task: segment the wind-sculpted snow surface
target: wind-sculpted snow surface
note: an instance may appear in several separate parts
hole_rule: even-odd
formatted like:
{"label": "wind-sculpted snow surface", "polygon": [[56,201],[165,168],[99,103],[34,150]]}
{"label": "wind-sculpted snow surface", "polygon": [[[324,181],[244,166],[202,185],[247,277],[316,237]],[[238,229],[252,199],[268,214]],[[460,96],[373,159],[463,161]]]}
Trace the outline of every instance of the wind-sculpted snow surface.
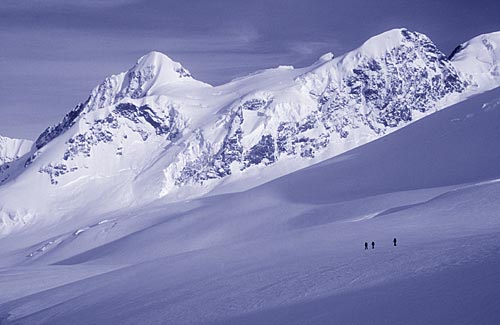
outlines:
{"label": "wind-sculpted snow surface", "polygon": [[[450,60],[424,35],[404,29],[396,29],[374,37],[355,50],[337,58],[326,54],[310,67],[297,69],[282,67],[262,71],[217,87],[195,80],[186,69],[161,53],[153,52],[144,56],[128,71],[108,78],[93,90],[89,98],[66,115],[60,123],[47,129],[38,139],[28,158],[16,165],[13,173],[0,172],[4,184],[0,189],[2,230],[18,224],[31,222],[35,215],[49,215],[55,220],[68,215],[93,201],[90,209],[95,213],[132,205],[142,204],[162,197],[168,202],[197,197],[207,193],[222,193],[246,189],[339,154],[390,133],[410,123],[469,96],[500,84],[495,78],[481,88],[474,71],[465,73]],[[476,51],[490,53],[498,42],[497,34],[481,36],[491,45]],[[30,193],[25,200],[18,199],[21,193]],[[64,201],[65,209],[57,208]]]}

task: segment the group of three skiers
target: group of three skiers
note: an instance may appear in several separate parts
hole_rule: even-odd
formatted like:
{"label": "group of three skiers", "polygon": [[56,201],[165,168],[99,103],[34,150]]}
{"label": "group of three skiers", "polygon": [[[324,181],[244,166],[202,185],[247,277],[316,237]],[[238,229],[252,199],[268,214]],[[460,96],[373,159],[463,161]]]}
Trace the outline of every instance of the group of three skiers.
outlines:
{"label": "group of three skiers", "polygon": [[[393,245],[396,246],[397,246],[397,240],[395,237],[393,240]],[[375,247],[375,243],[373,240],[371,243],[372,249],[376,248]],[[368,250],[368,242],[365,242],[365,250]]]}

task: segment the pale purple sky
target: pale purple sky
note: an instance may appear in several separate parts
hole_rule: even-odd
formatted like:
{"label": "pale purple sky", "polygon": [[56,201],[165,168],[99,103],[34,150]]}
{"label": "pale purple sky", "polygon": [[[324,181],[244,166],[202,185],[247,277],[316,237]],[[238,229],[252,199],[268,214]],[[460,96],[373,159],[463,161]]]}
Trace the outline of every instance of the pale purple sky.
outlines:
{"label": "pale purple sky", "polygon": [[447,55],[457,45],[477,35],[500,30],[500,0],[413,0],[352,0],[346,1],[324,0],[178,0],[174,1],[110,0],[69,1],[63,0],[1,0],[0,8],[0,135],[35,139],[44,128],[59,121],[65,113],[87,98],[92,88],[107,76],[129,69],[140,56],[151,50],[161,51],[188,68],[197,79],[217,85],[259,69],[285,64],[299,66],[309,65],[321,55],[331,50],[336,56],[357,47],[367,38],[392,28],[405,27],[427,34]]}

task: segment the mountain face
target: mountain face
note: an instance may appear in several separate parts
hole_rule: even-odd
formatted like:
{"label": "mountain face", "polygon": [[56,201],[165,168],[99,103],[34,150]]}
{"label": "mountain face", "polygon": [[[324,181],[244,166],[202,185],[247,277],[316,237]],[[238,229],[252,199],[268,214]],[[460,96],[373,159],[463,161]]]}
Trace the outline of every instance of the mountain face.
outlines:
{"label": "mountain face", "polygon": [[[194,79],[188,70],[161,53],[153,52],[141,58],[131,70],[108,78],[93,90],[89,98],[66,115],[60,123],[45,130],[36,141],[29,157],[17,165],[14,177],[1,172],[0,200],[5,203],[0,209],[0,218],[5,228],[37,219],[36,215],[49,215],[55,219],[66,216],[83,207],[92,214],[163,198],[170,201],[191,198],[210,192],[217,193],[248,188],[336,155],[392,132],[414,121],[472,95],[500,85],[496,57],[500,33],[484,35],[467,43],[448,59],[425,35],[397,28],[366,41],[361,47],[338,58],[326,54],[310,67],[298,69],[283,67],[261,71],[221,86],[214,87]],[[489,55],[490,60],[480,69],[470,69],[476,59]],[[19,201],[19,192],[30,192],[35,199]]]}
{"label": "mountain face", "polygon": [[104,82],[94,89],[92,93],[85,103],[80,104],[66,115],[60,123],[45,130],[36,141],[36,148],[40,149],[52,140],[71,127],[76,121],[81,116],[102,108],[113,105],[124,99],[135,99],[154,95],[156,90],[166,86],[172,88],[182,85],[205,85],[202,83],[194,80],[191,76],[189,72],[178,63],[174,62],[164,55],[158,52],[152,52],[141,58],[133,68],[126,73],[123,73],[106,78]]}
{"label": "mountain face", "polygon": [[9,175],[8,170],[11,168],[10,163],[14,162],[30,151],[31,146],[33,145],[32,141],[21,139],[13,139],[1,136],[0,137],[0,184],[2,181],[2,177],[7,178]]}
{"label": "mountain face", "polygon": [[[455,68],[426,36],[405,30],[398,30],[387,33],[369,41],[359,49],[337,60],[332,60],[297,77],[288,89],[263,93],[254,93],[233,104],[229,112],[224,116],[227,132],[221,144],[205,143],[198,149],[197,157],[187,157],[187,163],[177,167],[182,171],[173,177],[174,184],[178,185],[227,176],[237,170],[241,171],[255,165],[270,165],[285,157],[314,158],[329,146],[340,148],[351,141],[364,142],[360,137],[375,138],[417,118],[434,108],[436,104],[450,95],[462,93],[470,83],[467,79],[461,78]],[[255,134],[250,141],[244,141],[248,134]],[[259,131],[252,125],[265,126]]]}

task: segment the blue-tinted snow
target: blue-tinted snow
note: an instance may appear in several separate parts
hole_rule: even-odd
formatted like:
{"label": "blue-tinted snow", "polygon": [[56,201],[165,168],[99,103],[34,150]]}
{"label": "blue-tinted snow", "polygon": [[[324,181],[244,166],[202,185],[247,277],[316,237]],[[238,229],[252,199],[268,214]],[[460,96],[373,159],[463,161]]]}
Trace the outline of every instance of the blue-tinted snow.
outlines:
{"label": "blue-tinted snow", "polygon": [[[22,234],[0,240],[0,260],[4,267],[0,271],[0,315],[7,323],[100,324],[174,323],[179,324],[274,324],[374,323],[437,324],[498,323],[500,315],[497,305],[500,289],[496,276],[500,270],[500,200],[500,154],[497,149],[500,136],[500,90],[494,90],[432,115],[386,137],[304,170],[299,171],[249,191],[164,206],[160,204],[138,211],[125,211],[118,221],[89,224],[89,228],[76,234],[69,221],[50,231],[26,236]],[[50,241],[58,242],[33,257],[26,256]],[[365,251],[362,243],[376,241],[376,249]],[[117,215],[102,216],[101,220],[113,220]],[[398,247],[391,246],[393,237],[398,237]],[[21,285],[25,290],[13,290]]]}

